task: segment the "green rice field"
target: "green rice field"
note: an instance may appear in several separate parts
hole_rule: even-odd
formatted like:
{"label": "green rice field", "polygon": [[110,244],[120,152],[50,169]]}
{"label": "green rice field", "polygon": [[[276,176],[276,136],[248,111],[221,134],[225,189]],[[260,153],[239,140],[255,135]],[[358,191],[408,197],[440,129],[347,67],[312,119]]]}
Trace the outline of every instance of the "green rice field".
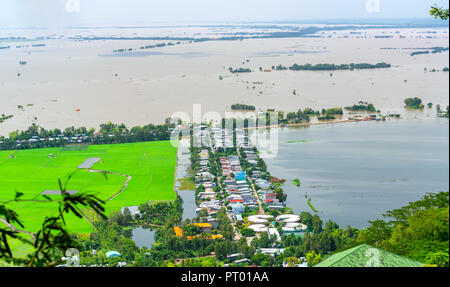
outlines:
{"label": "green rice field", "polygon": [[[176,198],[174,187],[176,160],[176,148],[171,145],[169,141],[156,141],[152,142],[106,145],[90,145],[59,148],[53,148],[13,151],[0,151],[0,201],[14,199],[16,190],[24,194],[22,199],[44,199],[41,192],[59,190],[58,179],[65,181],[72,172],[77,171],[68,183],[67,190],[70,191],[95,193],[99,198],[107,201],[106,206],[107,214],[112,211],[118,211],[125,206],[133,206],[152,201],[170,201]],[[26,230],[33,232],[39,229],[45,217],[56,212],[56,203],[40,202],[15,202],[9,206],[19,214],[24,223]],[[69,216],[67,221],[70,231],[89,232],[93,229],[87,220]],[[88,158],[101,158],[89,170],[77,168]],[[100,171],[112,172],[106,178]],[[48,196],[53,197],[61,196],[56,194]]]}

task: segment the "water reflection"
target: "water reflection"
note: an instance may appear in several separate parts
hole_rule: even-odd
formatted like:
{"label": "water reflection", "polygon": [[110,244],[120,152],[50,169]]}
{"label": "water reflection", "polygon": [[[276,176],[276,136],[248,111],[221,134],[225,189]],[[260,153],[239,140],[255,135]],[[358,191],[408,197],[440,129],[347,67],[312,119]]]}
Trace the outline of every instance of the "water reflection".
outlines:
{"label": "water reflection", "polygon": [[190,150],[189,152],[190,144],[190,139],[182,139],[179,144],[178,153],[177,155],[178,159],[176,171],[176,179],[175,188],[180,196],[183,200],[183,220],[188,219],[194,218],[196,216],[196,212],[195,191],[193,190],[180,190],[180,185],[179,179],[183,179],[189,177],[188,170],[190,163]]}
{"label": "water reflection", "polygon": [[136,244],[139,248],[146,247],[150,249],[153,245],[155,242],[155,231],[149,228],[137,227],[132,230],[132,239]]}

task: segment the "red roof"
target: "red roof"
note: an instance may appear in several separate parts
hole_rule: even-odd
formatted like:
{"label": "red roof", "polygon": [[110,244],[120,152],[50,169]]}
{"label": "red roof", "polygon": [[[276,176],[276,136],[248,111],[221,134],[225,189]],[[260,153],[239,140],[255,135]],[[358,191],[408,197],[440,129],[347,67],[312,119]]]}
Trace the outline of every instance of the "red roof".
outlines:
{"label": "red roof", "polygon": [[230,200],[230,202],[243,202],[243,200],[241,199],[238,199],[234,200]]}

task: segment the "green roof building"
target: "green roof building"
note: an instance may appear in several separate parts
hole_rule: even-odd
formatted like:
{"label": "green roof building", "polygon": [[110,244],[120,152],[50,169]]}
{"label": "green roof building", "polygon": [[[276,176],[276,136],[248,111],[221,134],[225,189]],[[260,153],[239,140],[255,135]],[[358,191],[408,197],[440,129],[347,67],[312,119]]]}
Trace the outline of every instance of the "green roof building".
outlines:
{"label": "green roof building", "polygon": [[366,244],[363,244],[358,246],[336,254],[332,255],[313,267],[424,267],[426,264],[397,255],[371,246]]}

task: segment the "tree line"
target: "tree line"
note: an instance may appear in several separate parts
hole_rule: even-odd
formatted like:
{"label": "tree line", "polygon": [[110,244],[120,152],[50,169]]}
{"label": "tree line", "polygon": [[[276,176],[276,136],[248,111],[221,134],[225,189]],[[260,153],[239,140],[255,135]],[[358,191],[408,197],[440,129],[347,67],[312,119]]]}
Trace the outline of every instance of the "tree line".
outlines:
{"label": "tree line", "polygon": [[303,65],[293,64],[292,66],[288,67],[281,65],[276,66],[272,66],[272,69],[277,70],[282,70],[303,71],[323,71],[344,70],[367,69],[390,68],[392,65],[384,62],[381,62],[376,64],[363,63],[359,63],[341,64],[340,65],[334,64],[315,64],[317,65],[307,64]]}
{"label": "tree line", "polygon": [[256,110],[255,106],[251,105],[241,104],[233,104],[232,106],[231,104],[231,109],[234,110],[243,110],[254,111]]}
{"label": "tree line", "polygon": [[142,126],[136,126],[128,129],[124,124],[114,124],[110,122],[100,125],[99,132],[92,128],[80,127],[78,128],[70,127],[63,130],[59,129],[48,130],[33,123],[27,130],[21,131],[14,131],[10,133],[8,138],[0,137],[0,150],[28,149],[52,147],[60,147],[75,143],[96,144],[130,143],[135,142],[166,140],[170,139],[171,130],[175,128],[175,124],[170,123],[167,119],[164,124],[158,125],[150,124]]}
{"label": "tree line", "polygon": [[362,111],[375,112],[377,111],[373,104],[365,102],[360,101],[359,103],[352,106],[345,107],[346,110],[355,111]]}

